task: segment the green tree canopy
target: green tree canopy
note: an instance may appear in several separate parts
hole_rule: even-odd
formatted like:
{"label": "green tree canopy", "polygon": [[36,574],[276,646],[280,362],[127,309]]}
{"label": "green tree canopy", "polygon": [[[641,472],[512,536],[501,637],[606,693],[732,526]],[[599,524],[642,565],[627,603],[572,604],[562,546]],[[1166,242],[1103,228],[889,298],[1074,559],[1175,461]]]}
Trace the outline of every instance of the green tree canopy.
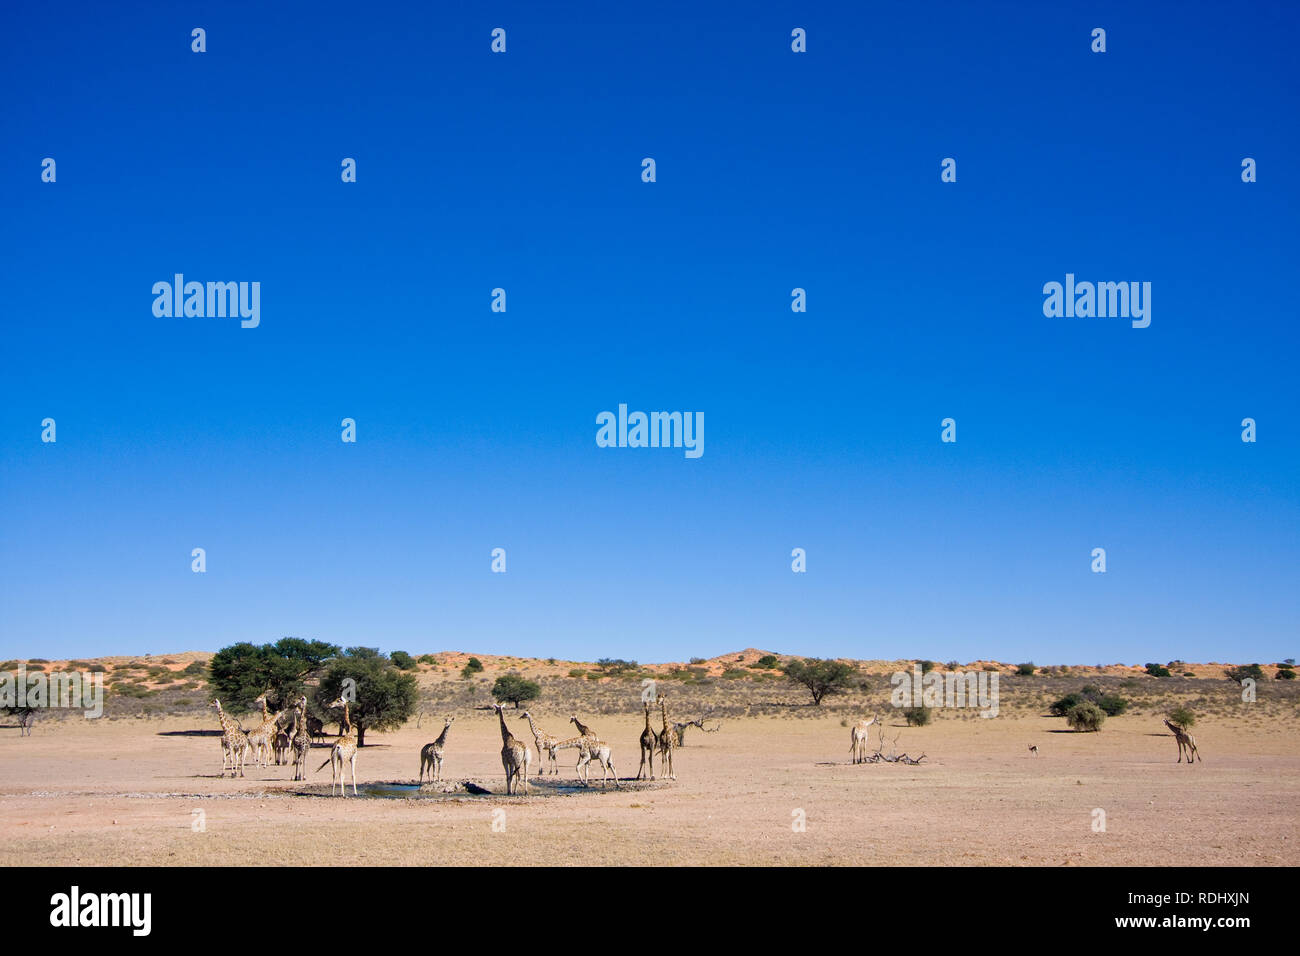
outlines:
{"label": "green tree canopy", "polygon": [[341,720],[342,710],[329,710],[328,705],[350,690],[349,716],[356,730],[358,746],[363,746],[367,729],[388,730],[398,728],[414,714],[418,697],[416,677],[412,674],[402,672],[376,648],[352,647],[330,661],[316,694],[316,708],[331,720]]}
{"label": "green tree canopy", "polygon": [[236,712],[249,710],[258,696],[267,691],[270,706],[276,708],[286,706],[288,701],[303,693],[304,681],[340,650],[336,645],[286,636],[274,644],[255,645],[248,642],[241,642],[221,649],[210,660],[208,670],[210,683],[225,707]]}
{"label": "green tree canopy", "polygon": [[535,700],[540,696],[541,690],[537,683],[512,673],[498,677],[494,683],[491,690],[492,697],[499,702],[512,702],[517,710],[521,702]]}

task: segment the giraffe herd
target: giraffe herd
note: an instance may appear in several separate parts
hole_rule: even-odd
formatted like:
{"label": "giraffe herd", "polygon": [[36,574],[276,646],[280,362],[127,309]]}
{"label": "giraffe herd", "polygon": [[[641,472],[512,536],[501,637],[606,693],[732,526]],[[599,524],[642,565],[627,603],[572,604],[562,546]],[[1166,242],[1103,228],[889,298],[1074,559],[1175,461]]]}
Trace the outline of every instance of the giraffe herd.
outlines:
{"label": "giraffe herd", "polygon": [[[324,734],[322,722],[307,715],[307,698],[301,695],[290,707],[271,714],[265,692],[253,701],[261,708],[261,722],[249,733],[224,711],[218,698],[211,702],[220,723],[223,758],[222,777],[229,768],[232,777],[244,775],[246,761],[251,753],[257,766],[282,765],[293,761],[295,782],[306,780],[306,763],[314,739]],[[579,735],[563,739],[544,732],[530,711],[524,711],[518,718],[527,722],[536,747],[538,776],[558,774],[558,752],[569,748],[579,751],[575,772],[584,786],[590,786],[590,765],[594,760],[602,769],[601,789],[605,789],[611,776],[616,790],[621,786],[612,758],[612,748],[574,714],[569,718]],[[666,698],[658,698],[662,728],[652,727],[650,701],[643,703],[644,727],[639,739],[641,762],[635,780],[656,780],[654,760],[659,755],[661,777],[675,781],[674,754],[681,742],[676,727],[670,719]],[[353,796],[357,795],[356,762],[358,742],[350,716],[350,701],[342,696],[328,706],[342,710],[339,735],[327,760],[316,768],[316,773],[331,765],[331,792],[347,796],[346,771],[351,770]],[[528,794],[534,758],[534,750],[510,732],[503,705],[494,704],[502,739],[501,757],[507,795]],[[455,716],[447,716],[441,734],[421,749],[418,785],[440,782],[447,740]],[[851,727],[852,764],[874,762],[867,752],[870,727],[881,727],[879,714],[860,720]],[[1163,721],[1177,739],[1179,763],[1186,756],[1188,764],[1201,759],[1193,736],[1183,727],[1167,719]],[[1031,756],[1038,756],[1038,746],[1030,745]],[[287,728],[282,720],[292,710]],[[541,766],[542,754],[546,754],[546,767]]]}
{"label": "giraffe herd", "polygon": [[[314,740],[323,732],[322,723],[307,714],[307,698],[301,695],[287,708],[271,713],[266,692],[253,701],[262,711],[257,727],[247,732],[222,708],[219,698],[211,702],[222,728],[223,776],[228,768],[233,776],[244,776],[245,763],[251,755],[256,766],[294,764],[293,781],[306,780],[308,756]],[[617,790],[621,786],[613,760],[612,747],[574,714],[569,718],[579,734],[563,740],[544,731],[529,710],[518,716],[527,722],[538,752],[537,774],[558,774],[558,751],[568,749],[578,750],[575,772],[584,786],[590,786],[591,763],[595,762],[602,770],[601,789],[611,781]],[[329,759],[316,768],[316,773],[331,766],[331,793],[347,794],[346,772],[351,770],[352,794],[357,795],[356,766],[358,743],[350,714],[350,701],[341,697],[328,707],[342,710],[340,734],[332,748]],[[534,750],[510,732],[502,704],[492,706],[499,722],[503,745],[501,753],[507,795],[527,794],[534,760]],[[642,735],[642,768],[636,779],[643,778],[648,747],[650,779],[654,781],[654,755],[658,752],[666,778],[676,780],[672,758],[680,739],[669,717],[665,698],[659,700],[663,729],[657,732],[650,726],[650,703],[645,704],[646,731]],[[447,716],[440,736],[421,748],[418,784],[440,782],[447,739],[455,717]],[[548,760],[546,770],[540,765],[543,752]]]}

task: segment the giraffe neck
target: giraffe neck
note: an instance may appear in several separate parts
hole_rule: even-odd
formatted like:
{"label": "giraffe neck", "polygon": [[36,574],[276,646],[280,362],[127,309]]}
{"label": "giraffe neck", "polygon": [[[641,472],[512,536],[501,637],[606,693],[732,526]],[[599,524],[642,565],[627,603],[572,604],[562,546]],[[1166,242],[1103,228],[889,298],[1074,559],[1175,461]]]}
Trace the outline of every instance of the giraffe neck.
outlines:
{"label": "giraffe neck", "polygon": [[444,745],[451,725],[450,722],[447,722],[442,732],[436,740],[436,745],[440,747]]}
{"label": "giraffe neck", "polygon": [[499,709],[497,711],[500,723],[500,727],[503,743],[507,744],[511,743],[513,739],[505,722],[503,710]]}
{"label": "giraffe neck", "polygon": [[349,702],[345,699],[344,706],[342,736],[350,736],[352,731],[352,724],[350,719],[349,706]]}
{"label": "giraffe neck", "polygon": [[648,703],[644,709],[645,715],[645,728],[647,732],[651,732],[650,712]]}

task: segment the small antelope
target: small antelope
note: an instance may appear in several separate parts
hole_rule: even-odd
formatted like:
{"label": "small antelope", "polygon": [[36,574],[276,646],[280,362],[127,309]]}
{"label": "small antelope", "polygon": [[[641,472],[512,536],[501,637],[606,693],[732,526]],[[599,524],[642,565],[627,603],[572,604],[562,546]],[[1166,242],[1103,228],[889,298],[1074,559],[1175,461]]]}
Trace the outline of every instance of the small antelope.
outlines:
{"label": "small antelope", "polygon": [[1031,755],[1035,757],[1039,755],[1039,751],[1037,745],[1030,745],[1028,749]]}

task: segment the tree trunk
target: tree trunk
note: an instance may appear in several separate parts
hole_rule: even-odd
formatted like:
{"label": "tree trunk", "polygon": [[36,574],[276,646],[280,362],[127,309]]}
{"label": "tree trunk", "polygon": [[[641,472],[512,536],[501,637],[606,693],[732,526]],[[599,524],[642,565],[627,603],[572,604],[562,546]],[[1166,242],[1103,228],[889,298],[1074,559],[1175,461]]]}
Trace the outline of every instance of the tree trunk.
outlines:
{"label": "tree trunk", "polygon": [[357,725],[357,743],[359,748],[365,746],[364,736],[365,738],[365,727],[361,725]]}

